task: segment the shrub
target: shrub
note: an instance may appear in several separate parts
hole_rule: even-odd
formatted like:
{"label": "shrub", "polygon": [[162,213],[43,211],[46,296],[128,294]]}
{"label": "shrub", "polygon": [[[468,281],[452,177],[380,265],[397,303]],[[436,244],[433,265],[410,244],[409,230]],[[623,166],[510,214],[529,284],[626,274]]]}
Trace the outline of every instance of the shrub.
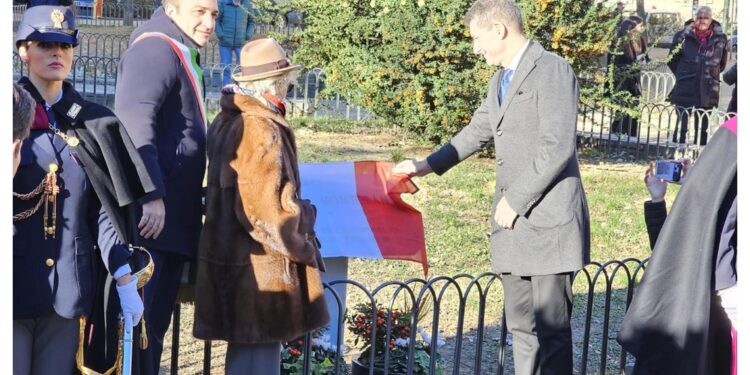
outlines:
{"label": "shrub", "polygon": [[337,92],[389,122],[413,131],[434,142],[444,141],[469,122],[472,112],[478,104],[493,69],[483,64],[477,64],[477,58],[472,52],[468,30],[462,26],[462,18],[469,6],[469,2],[449,0],[379,0],[363,1],[341,0],[295,0],[294,7],[306,13],[305,30],[291,39],[296,46],[294,59],[309,67],[322,67],[327,74],[326,92]]}
{"label": "shrub", "polygon": [[[382,118],[418,134],[424,139],[436,143],[444,142],[469,122],[473,113],[485,95],[488,81],[495,69],[482,62],[472,51],[469,30],[463,24],[463,17],[472,2],[449,0],[294,0],[293,7],[306,13],[306,28],[285,41],[295,52],[294,59],[309,67],[322,67],[327,75],[327,93],[337,92]],[[618,13],[592,0],[521,0],[520,5],[525,15],[528,34],[548,49],[565,57],[580,76],[583,96],[600,95],[605,75],[599,71],[599,57],[605,54],[612,41]]]}

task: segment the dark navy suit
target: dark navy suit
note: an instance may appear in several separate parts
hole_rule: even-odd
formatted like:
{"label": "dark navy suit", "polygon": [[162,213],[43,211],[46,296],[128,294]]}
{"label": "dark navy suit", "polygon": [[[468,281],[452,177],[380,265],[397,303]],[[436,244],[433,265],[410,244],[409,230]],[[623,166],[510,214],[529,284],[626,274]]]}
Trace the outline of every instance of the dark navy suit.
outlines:
{"label": "dark navy suit", "polygon": [[206,126],[200,107],[201,103],[179,58],[167,42],[159,37],[148,37],[133,44],[136,38],[146,32],[162,33],[187,47],[198,50],[198,46],[179,29],[165,13],[163,8],[158,8],[150,20],[135,30],[130,39],[130,45],[119,65],[115,104],[115,110],[140,153],[150,176],[158,189],[140,200],[142,204],[158,198],[164,199],[165,213],[164,228],[157,239],[139,238],[140,243],[151,251],[156,267],[153,277],[145,289],[145,311],[149,337],[149,350],[153,352],[154,370],[158,374],[164,336],[169,326],[184,265],[187,260],[196,257],[202,223],[202,186],[206,165]]}

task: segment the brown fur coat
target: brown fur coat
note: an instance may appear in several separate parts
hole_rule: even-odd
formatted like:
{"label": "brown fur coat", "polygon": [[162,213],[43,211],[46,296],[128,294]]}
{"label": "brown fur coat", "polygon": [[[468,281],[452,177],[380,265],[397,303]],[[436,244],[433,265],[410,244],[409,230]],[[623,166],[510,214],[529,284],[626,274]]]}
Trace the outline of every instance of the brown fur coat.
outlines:
{"label": "brown fur coat", "polygon": [[242,95],[226,95],[221,100],[221,111],[208,130],[208,185],[206,218],[199,246],[199,263],[196,289],[194,332],[196,338],[241,343],[258,343],[290,340],[327,324],[329,318],[319,271],[322,261],[313,229],[316,211],[310,201],[299,199],[300,186],[295,138],[285,119],[254,98]]}

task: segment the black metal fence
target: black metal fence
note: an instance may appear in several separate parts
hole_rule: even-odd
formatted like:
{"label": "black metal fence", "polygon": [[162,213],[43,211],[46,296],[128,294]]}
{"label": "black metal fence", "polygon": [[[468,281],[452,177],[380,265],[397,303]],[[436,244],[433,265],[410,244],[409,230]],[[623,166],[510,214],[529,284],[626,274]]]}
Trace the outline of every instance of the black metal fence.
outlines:
{"label": "black metal fence", "polygon": [[594,147],[609,157],[631,159],[673,158],[679,156],[687,156],[695,158],[720,125],[736,114],[716,109],[685,108],[664,103],[648,103],[638,106],[635,115],[619,112],[611,108],[598,104],[589,105],[581,104],[579,112],[578,128],[579,146],[586,147]]}
{"label": "black metal fence", "polygon": [[[309,334],[303,339],[299,356],[304,365],[294,371],[282,372],[290,374],[309,374],[316,365],[318,373],[331,374],[348,374],[350,369],[348,363],[359,356],[358,349],[352,346],[352,334],[344,331],[345,316],[351,316],[354,300],[369,306],[372,321],[397,311],[409,314],[409,338],[403,343],[406,356],[394,356],[395,347],[386,340],[379,350],[384,369],[388,368],[389,361],[398,361],[403,365],[401,374],[416,374],[417,352],[428,346],[429,364],[424,374],[500,374],[513,373],[512,336],[506,329],[502,309],[502,285],[498,274],[485,273],[475,276],[466,274],[386,282],[371,289],[354,280],[340,280],[325,284],[326,298],[336,300],[337,311],[331,311],[331,319],[340,323],[330,345],[325,349],[330,353],[328,369],[320,373],[319,358],[310,354],[320,350],[321,341],[315,339]],[[602,263],[590,263],[575,275],[573,316],[571,320],[574,349],[575,374],[596,374],[625,373],[632,365],[632,359],[615,340],[620,324],[633,297],[634,289],[642,277],[648,260],[630,258],[621,261],[615,260]],[[179,335],[183,310],[189,310],[190,306],[178,304],[173,315],[171,354],[169,373],[174,374],[220,372],[223,367],[223,356],[212,352],[217,343],[203,342],[202,364],[192,360],[192,366],[180,366],[180,355],[186,351],[180,344],[180,339],[193,339]],[[366,371],[370,374],[386,374],[387,370],[377,369],[371,360]],[[384,337],[391,337],[392,329],[391,320],[387,320]],[[375,357],[376,347],[371,347],[370,357]],[[349,295],[341,295],[342,287],[346,287]],[[373,329],[371,340],[376,343],[376,333]]]}

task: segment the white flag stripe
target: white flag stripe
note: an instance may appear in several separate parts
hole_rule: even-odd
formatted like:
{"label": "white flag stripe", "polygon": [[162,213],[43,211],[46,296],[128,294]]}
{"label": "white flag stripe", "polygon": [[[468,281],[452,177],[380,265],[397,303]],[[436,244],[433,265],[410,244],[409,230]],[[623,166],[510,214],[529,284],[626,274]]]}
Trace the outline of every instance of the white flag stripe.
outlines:
{"label": "white flag stripe", "polygon": [[337,163],[302,163],[299,167],[303,198],[310,199],[317,208],[317,218],[315,228],[316,233],[322,245],[321,252],[323,257],[336,257],[383,258],[357,196],[356,180],[354,162],[339,162]]}

